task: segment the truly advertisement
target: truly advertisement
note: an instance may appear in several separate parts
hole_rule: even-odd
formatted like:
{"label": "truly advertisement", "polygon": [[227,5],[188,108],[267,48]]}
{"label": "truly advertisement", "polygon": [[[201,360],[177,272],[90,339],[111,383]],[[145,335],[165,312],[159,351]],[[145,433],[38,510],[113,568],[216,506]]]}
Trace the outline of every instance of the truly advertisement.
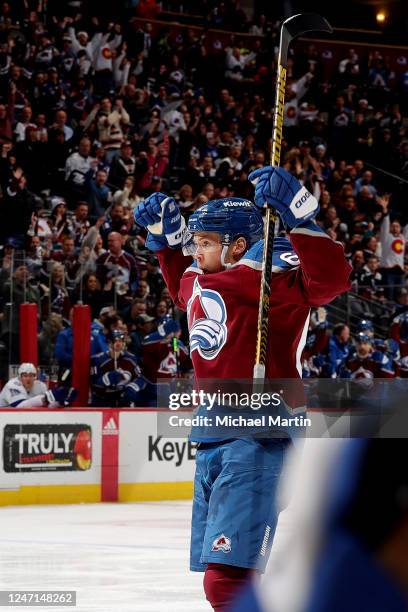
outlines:
{"label": "truly advertisement", "polygon": [[89,470],[92,463],[92,430],[89,425],[73,423],[68,423],[54,424],[8,424],[3,427],[3,463],[5,472],[19,472],[82,471]]}

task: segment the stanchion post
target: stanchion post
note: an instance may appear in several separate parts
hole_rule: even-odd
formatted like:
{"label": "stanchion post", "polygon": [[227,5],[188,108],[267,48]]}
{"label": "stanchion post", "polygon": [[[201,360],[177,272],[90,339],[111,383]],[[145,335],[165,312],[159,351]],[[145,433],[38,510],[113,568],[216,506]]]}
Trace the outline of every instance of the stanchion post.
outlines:
{"label": "stanchion post", "polygon": [[38,366],[38,337],[37,333],[38,327],[38,308],[36,303],[24,303],[19,305],[19,345],[20,363],[25,362],[33,363],[36,366]]}
{"label": "stanchion post", "polygon": [[72,386],[78,390],[78,396],[74,404],[76,406],[87,406],[88,402],[89,388],[90,364],[91,321],[90,307],[87,305],[75,305],[73,308],[73,318],[72,322],[73,332],[73,349],[72,372]]}

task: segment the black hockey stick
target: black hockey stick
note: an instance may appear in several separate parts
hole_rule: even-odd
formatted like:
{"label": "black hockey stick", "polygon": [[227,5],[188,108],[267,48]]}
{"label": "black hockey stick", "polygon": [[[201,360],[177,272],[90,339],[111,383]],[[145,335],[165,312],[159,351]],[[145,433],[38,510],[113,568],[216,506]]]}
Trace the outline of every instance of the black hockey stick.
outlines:
{"label": "black hockey stick", "polygon": [[[289,45],[293,39],[309,31],[321,31],[331,33],[332,29],[326,19],[317,14],[311,13],[305,13],[292,16],[282,23],[278,59],[272,139],[271,166],[280,166],[284,112],[287,60]],[[268,338],[269,309],[271,289],[272,266],[276,213],[268,207],[266,211],[262,271],[257,331],[256,359],[253,371],[253,377],[256,381],[257,387],[262,386],[265,378]]]}

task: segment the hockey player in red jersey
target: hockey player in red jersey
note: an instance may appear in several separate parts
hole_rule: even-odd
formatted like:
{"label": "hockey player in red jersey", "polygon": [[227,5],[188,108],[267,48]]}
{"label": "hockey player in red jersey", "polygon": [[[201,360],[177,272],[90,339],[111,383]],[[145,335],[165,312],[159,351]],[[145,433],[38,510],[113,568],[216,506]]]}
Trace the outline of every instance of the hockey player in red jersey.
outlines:
{"label": "hockey player in red jersey", "polygon": [[[255,203],[234,197],[210,201],[191,215],[187,229],[174,199],[160,193],[154,193],[134,211],[136,222],[148,228],[147,247],[156,252],[167,286],[176,305],[188,313],[190,351],[197,381],[210,378],[251,379],[254,364],[262,257],[263,221],[259,209],[266,205],[274,207],[280,215],[290,238],[275,239],[273,258],[267,378],[299,378],[301,374],[300,358],[306,337],[311,307],[327,303],[349,288],[350,267],[345,259],[342,245],[332,240],[313,220],[319,209],[316,199],[291,175],[283,169],[267,167],[253,172],[250,178],[255,184]],[[194,429],[191,438],[199,443],[194,491],[191,550],[191,570],[205,572],[204,587],[207,598],[215,611],[226,611],[236,591],[254,570],[264,571],[277,521],[275,492],[288,440],[279,438],[265,439],[255,436],[242,439],[208,438],[204,429]]]}
{"label": "hockey player in red jersey", "polygon": [[152,383],[156,383],[157,379],[174,378],[185,374],[191,370],[191,362],[188,355],[188,350],[180,340],[181,330],[179,323],[167,315],[160,323],[157,330],[145,336],[142,343],[142,349],[143,373],[146,379]]}
{"label": "hockey player in red jersey", "polygon": [[355,380],[362,379],[385,378],[395,378],[395,373],[392,362],[385,352],[379,350],[375,350],[374,341],[368,334],[360,332],[357,337],[355,354],[348,358],[345,364],[345,367],[341,373],[342,378],[350,378]]}

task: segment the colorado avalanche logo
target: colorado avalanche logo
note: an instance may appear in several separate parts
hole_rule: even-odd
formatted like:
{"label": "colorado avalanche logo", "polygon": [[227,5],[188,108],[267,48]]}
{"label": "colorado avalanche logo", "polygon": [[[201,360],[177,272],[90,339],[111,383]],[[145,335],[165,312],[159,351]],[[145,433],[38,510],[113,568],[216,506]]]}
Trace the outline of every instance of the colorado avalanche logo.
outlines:
{"label": "colorado avalanche logo", "polygon": [[225,553],[227,553],[231,552],[231,539],[226,536],[222,534],[216,538],[213,542],[211,550],[215,552],[221,551]]}
{"label": "colorado avalanche logo", "polygon": [[187,306],[187,314],[189,326],[190,340],[190,348],[191,354],[196,350],[203,359],[210,360],[214,359],[219,354],[227,339],[227,326],[226,328],[227,314],[226,307],[224,301],[219,293],[213,290],[207,289],[203,289],[196,278],[194,282],[193,291]]}

